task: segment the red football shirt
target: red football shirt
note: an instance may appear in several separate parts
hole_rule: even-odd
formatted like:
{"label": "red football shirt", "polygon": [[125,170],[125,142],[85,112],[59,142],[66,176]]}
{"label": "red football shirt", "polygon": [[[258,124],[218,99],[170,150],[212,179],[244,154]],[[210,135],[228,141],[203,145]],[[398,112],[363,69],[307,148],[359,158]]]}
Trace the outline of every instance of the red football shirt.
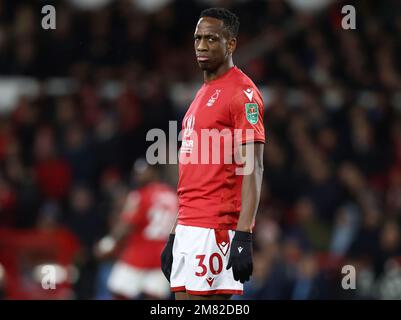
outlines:
{"label": "red football shirt", "polygon": [[[242,175],[238,175],[235,170],[242,166],[235,163],[234,158],[236,149],[234,141],[238,144],[244,144],[248,142],[265,142],[265,134],[263,122],[264,108],[262,96],[253,82],[237,67],[233,67],[220,77],[204,84],[197,93],[183,120],[182,127],[182,145],[180,151],[178,192],[179,202],[179,209],[178,224],[217,229],[235,229],[241,208],[241,199]],[[223,134],[216,138],[203,139],[207,136],[204,129],[214,129]]]}
{"label": "red football shirt", "polygon": [[174,190],[170,186],[160,183],[152,183],[144,187],[129,193],[121,218],[127,223],[134,225],[134,231],[128,238],[119,260],[136,267],[145,269],[160,268],[160,257],[177,213],[177,196]]}

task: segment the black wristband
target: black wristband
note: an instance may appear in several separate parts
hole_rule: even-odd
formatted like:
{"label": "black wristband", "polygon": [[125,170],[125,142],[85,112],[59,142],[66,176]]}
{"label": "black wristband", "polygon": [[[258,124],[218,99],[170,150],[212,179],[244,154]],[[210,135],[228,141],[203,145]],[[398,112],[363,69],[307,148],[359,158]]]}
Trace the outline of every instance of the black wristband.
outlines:
{"label": "black wristband", "polygon": [[243,241],[252,241],[252,233],[248,232],[240,231],[236,230],[235,233],[234,239],[236,240]]}

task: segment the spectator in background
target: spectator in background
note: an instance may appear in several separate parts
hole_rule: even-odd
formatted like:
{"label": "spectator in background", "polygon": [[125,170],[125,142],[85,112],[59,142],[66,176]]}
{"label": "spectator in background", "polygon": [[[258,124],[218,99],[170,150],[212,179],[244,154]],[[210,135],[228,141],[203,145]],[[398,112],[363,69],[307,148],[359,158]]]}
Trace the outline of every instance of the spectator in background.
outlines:
{"label": "spectator in background", "polygon": [[294,227],[292,232],[298,236],[307,247],[316,252],[321,252],[327,250],[329,244],[330,234],[331,231],[327,224],[321,221],[322,219],[317,215],[315,207],[313,203],[310,199],[306,198],[300,198],[296,203],[294,208],[295,220]]}
{"label": "spectator in background", "polygon": [[95,162],[96,176],[99,177],[103,172],[107,168],[113,167],[117,168],[122,167],[125,151],[123,147],[122,137],[119,133],[119,129],[116,117],[112,112],[103,112],[101,115],[99,120],[94,129],[94,138],[93,142]]}
{"label": "spectator in background", "polygon": [[95,161],[91,144],[86,137],[88,136],[83,127],[78,124],[72,124],[64,131],[64,158],[67,160],[71,167],[72,181],[76,183],[88,183],[93,185],[95,176],[95,172],[93,164]]}
{"label": "spectator in background", "polygon": [[360,223],[360,213],[359,208],[355,205],[351,203],[341,206],[337,211],[330,242],[330,254],[336,257],[342,257],[346,255],[358,231]]}
{"label": "spectator in background", "polygon": [[68,206],[68,215],[66,215],[66,222],[69,227],[76,235],[80,240],[86,249],[90,253],[95,242],[104,231],[105,227],[101,217],[98,212],[93,193],[90,188],[84,185],[78,185],[73,186],[69,197]]}
{"label": "spectator in background", "polygon": [[401,166],[395,167],[389,170],[387,181],[388,179],[388,188],[385,195],[385,206],[389,216],[391,217],[395,217],[399,219],[401,216],[401,196],[400,198],[401,192]]}
{"label": "spectator in background", "polygon": [[260,257],[258,254],[258,260],[263,259],[257,263],[262,263],[265,269],[263,273],[264,275],[263,280],[258,285],[252,284],[248,284],[251,296],[245,296],[244,299],[255,299],[288,300],[292,298],[292,293],[296,279],[296,275],[297,265],[302,258],[303,250],[299,240],[295,237],[291,237],[287,236],[280,247],[281,251],[274,250],[277,244],[272,243],[272,244],[264,248],[263,253]]}
{"label": "spectator in background", "polygon": [[388,220],[384,222],[382,227],[380,231],[380,236],[379,240],[380,250],[378,250],[374,258],[376,276],[380,276],[384,272],[386,264],[392,259],[397,258],[401,256],[401,238],[399,222],[392,220]]}
{"label": "spectator in background", "polygon": [[81,243],[83,252],[79,261],[79,267],[81,276],[75,287],[78,299],[90,299],[94,294],[94,281],[97,270],[97,265],[93,255],[93,251],[92,249],[95,243],[106,230],[105,222],[103,218],[99,213],[94,198],[92,191],[87,187],[83,185],[75,185],[72,188],[68,204],[68,214],[66,218],[66,224],[75,235],[77,236]]}
{"label": "spectator in background", "polygon": [[26,98],[22,97],[18,102],[14,110],[11,118],[13,122],[14,131],[20,148],[21,155],[24,165],[32,166],[34,162],[35,152],[33,151],[33,147],[39,120],[39,114],[33,104]]}
{"label": "spectator in background", "polygon": [[369,263],[373,263],[374,257],[376,257],[380,249],[380,237],[381,215],[380,211],[376,208],[364,208],[362,215],[362,221],[361,226],[352,243],[348,253],[352,257],[359,258],[365,260]]}
{"label": "spectator in background", "polygon": [[0,176],[0,225],[9,226],[13,226],[15,222],[16,195],[8,181],[4,177]]}
{"label": "spectator in background", "polygon": [[306,254],[299,263],[297,270],[297,274],[292,293],[292,300],[325,299],[324,291],[323,293],[321,289],[327,288],[327,283],[324,283],[319,277],[319,273],[318,264],[315,257],[310,254]]}
{"label": "spectator in background", "polygon": [[22,228],[32,228],[35,224],[41,203],[42,199],[39,190],[37,190],[32,171],[29,167],[25,167],[18,155],[13,155],[6,158],[4,166],[5,176],[15,192],[15,200],[14,219],[15,227]]}
{"label": "spectator in background", "polygon": [[43,127],[36,132],[34,145],[35,165],[34,169],[38,185],[42,194],[45,198],[57,200],[64,200],[69,191],[71,180],[71,168],[68,162],[63,158],[59,156],[56,147],[54,133],[51,128]]}

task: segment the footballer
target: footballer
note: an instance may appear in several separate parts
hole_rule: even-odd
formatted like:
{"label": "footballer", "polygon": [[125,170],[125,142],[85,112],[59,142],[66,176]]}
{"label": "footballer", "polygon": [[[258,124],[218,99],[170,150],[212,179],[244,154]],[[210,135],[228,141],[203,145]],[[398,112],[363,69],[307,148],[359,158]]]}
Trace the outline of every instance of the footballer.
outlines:
{"label": "footballer", "polygon": [[[176,300],[191,299],[230,299],[233,294],[243,295],[243,284],[250,279],[253,270],[252,253],[252,232],[260,195],[263,173],[263,151],[265,140],[265,134],[263,122],[264,106],[261,94],[255,84],[233,62],[233,54],[236,49],[239,21],[236,15],[224,8],[212,8],[202,11],[194,32],[194,47],[198,65],[203,72],[204,82],[187,111],[182,123],[183,139],[179,158],[199,153],[199,157],[206,151],[201,140],[203,128],[229,132],[238,147],[233,149],[231,156],[238,152],[246,159],[244,163],[221,161],[209,163],[179,161],[179,179],[177,191],[179,202],[179,208],[177,218],[161,257],[162,271],[170,283],[170,290],[175,293]],[[251,164],[253,170],[248,174],[238,174],[237,168]],[[225,159],[226,151],[225,144],[220,144],[219,161]]]}

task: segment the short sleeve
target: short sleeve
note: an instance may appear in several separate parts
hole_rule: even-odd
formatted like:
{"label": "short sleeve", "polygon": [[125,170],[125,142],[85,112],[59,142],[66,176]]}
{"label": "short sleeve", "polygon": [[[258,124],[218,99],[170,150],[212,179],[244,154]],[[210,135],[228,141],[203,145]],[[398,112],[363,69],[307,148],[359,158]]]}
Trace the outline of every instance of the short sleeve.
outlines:
{"label": "short sleeve", "polygon": [[264,115],[264,106],[262,98],[257,90],[253,88],[242,88],[241,91],[235,94],[230,104],[230,110],[232,122],[233,122],[234,136],[237,144],[244,144],[248,142],[260,142],[265,143],[265,130],[263,121]]}
{"label": "short sleeve", "polygon": [[128,195],[123,209],[121,213],[121,219],[127,223],[134,224],[139,220],[141,219],[141,215],[142,207],[141,194],[137,191],[133,191],[128,194]]}

